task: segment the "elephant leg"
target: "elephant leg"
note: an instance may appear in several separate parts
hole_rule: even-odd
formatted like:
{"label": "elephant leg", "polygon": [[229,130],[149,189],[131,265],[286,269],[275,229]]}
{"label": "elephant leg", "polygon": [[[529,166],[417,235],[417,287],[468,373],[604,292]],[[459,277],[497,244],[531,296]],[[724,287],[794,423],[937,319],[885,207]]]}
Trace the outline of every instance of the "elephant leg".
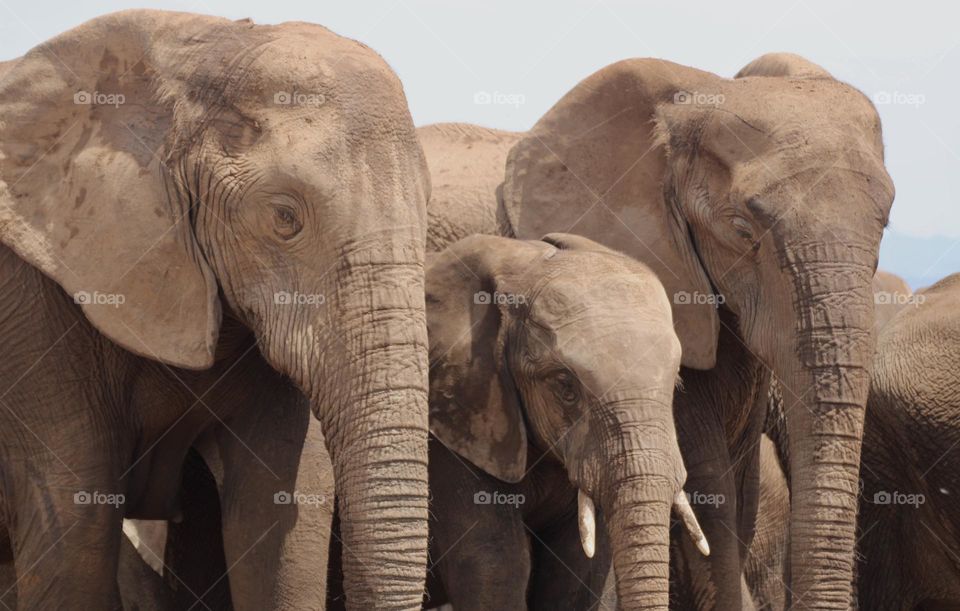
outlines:
{"label": "elephant leg", "polygon": [[523,519],[523,507],[493,502],[492,493],[513,489],[465,463],[431,436],[429,462],[431,489],[430,522],[430,570],[438,576],[455,611],[483,611],[491,609],[527,609],[527,588],[531,571],[531,554],[528,532]]}
{"label": "elephant leg", "polygon": [[673,537],[679,536],[683,559],[688,564],[687,583],[680,586],[694,589],[690,597],[695,603],[696,609],[725,611],[741,609],[742,544],[738,536],[738,492],[736,486],[736,466],[731,459],[722,423],[710,411],[684,401],[678,401],[675,410],[679,442],[687,471],[687,480],[684,487],[712,551],[707,559],[701,556],[688,536],[677,529],[672,530]]}
{"label": "elephant leg", "polygon": [[611,551],[602,514],[598,515],[596,550],[593,558],[587,558],[582,548],[577,521],[575,505],[567,520],[553,529],[536,533],[532,537],[533,572],[530,590],[530,609],[537,610],[557,609],[557,601],[564,601],[563,608],[574,610],[606,609],[603,604],[606,582],[611,570]]}
{"label": "elephant leg", "polygon": [[222,466],[220,489],[225,559],[230,568],[230,586],[234,607],[237,611],[268,609],[321,609],[326,595],[327,553],[334,500],[333,472],[319,422],[311,416],[308,403],[301,393],[270,370],[258,385],[258,389],[225,425],[217,428],[212,435]]}
{"label": "elephant leg", "polygon": [[44,461],[49,471],[38,465],[15,469],[10,529],[15,556],[17,598],[20,609],[122,609],[116,578],[125,496],[116,489],[117,468],[105,468],[102,461],[86,461],[58,446],[52,450],[61,456],[71,456],[70,469]]}

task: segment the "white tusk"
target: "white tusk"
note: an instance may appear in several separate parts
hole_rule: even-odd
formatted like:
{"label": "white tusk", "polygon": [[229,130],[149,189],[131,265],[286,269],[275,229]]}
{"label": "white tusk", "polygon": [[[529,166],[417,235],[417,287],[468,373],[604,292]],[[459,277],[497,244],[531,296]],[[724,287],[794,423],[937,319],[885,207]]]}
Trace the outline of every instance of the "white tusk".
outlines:
{"label": "white tusk", "polygon": [[592,558],[595,552],[596,527],[595,508],[593,501],[585,494],[581,491],[578,491],[578,519],[579,531],[582,547],[586,556]]}
{"label": "white tusk", "polygon": [[710,556],[710,548],[707,540],[690,505],[687,497],[684,491],[680,490],[675,497],[674,501],[674,505],[692,539],[695,543],[699,551],[705,556]]}

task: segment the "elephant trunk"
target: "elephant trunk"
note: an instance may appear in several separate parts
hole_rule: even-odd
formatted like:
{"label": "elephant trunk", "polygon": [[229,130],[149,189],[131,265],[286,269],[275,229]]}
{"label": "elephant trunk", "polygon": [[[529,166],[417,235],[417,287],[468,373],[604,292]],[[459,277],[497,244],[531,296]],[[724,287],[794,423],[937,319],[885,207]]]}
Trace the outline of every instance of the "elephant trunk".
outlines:
{"label": "elephant trunk", "polygon": [[427,555],[427,439],[427,352],[423,289],[422,250],[378,246],[344,254],[337,275],[337,328],[341,330],[335,337],[326,337],[313,374],[321,376],[315,392],[311,392],[314,409],[322,424],[333,466],[341,527],[346,600],[349,609],[419,609],[422,603]]}
{"label": "elephant trunk", "polygon": [[805,252],[794,260],[804,260],[804,273],[795,275],[797,319],[796,340],[778,357],[784,377],[783,398],[789,444],[792,507],[791,512],[790,589],[793,608],[826,609],[849,609],[854,560],[860,452],[873,349],[872,332],[874,313],[871,285],[872,267],[832,254],[829,246],[814,246],[815,253]]}
{"label": "elephant trunk", "polygon": [[617,592],[620,609],[669,609],[669,549],[671,508],[684,477],[684,471],[676,444],[676,436],[669,402],[646,401],[639,409],[630,409],[629,414],[615,418],[614,431],[601,454],[603,467],[608,475],[604,477],[600,502],[605,513],[612,550],[612,561],[617,580]]}

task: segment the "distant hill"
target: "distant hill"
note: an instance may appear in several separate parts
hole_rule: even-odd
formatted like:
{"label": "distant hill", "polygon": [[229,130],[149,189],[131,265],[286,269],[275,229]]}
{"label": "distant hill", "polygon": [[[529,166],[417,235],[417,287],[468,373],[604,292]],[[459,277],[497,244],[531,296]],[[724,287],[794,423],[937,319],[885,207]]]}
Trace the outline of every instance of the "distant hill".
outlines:
{"label": "distant hill", "polygon": [[949,274],[960,272],[960,239],[940,236],[915,237],[902,234],[887,229],[881,242],[879,268],[895,273],[904,278],[914,290],[930,285]]}

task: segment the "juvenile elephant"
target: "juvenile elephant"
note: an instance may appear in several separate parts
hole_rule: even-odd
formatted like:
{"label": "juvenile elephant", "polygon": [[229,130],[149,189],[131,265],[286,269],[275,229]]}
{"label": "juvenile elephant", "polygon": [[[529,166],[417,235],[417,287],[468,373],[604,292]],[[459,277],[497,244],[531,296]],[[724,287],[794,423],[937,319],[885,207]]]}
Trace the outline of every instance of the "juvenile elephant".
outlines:
{"label": "juvenile elephant", "polygon": [[[742,565],[751,537],[757,502],[758,451],[766,394],[765,379],[772,373],[783,385],[792,451],[791,590],[803,606],[819,609],[848,609],[853,571],[859,454],[873,345],[874,306],[871,286],[881,236],[893,198],[893,185],[884,167],[880,120],[867,97],[804,59],[777,53],[757,59],[732,80],[661,60],[629,59],[601,69],[573,88],[508,150],[502,184],[482,202],[496,210],[486,218],[505,219],[489,231],[526,239],[557,231],[576,232],[646,263],[660,277],[673,301],[673,316],[681,343],[685,392],[674,396],[680,445],[689,470],[687,489],[701,498],[725,498],[727,502],[694,505],[712,548],[708,581],[695,596],[696,607],[739,608]],[[461,136],[461,167],[470,167],[470,139]],[[452,225],[464,213],[449,205]],[[424,140],[429,165],[436,157]],[[467,197],[463,206],[477,205],[476,197]]]}
{"label": "juvenile elephant", "polygon": [[[318,26],[300,23],[267,26],[178,13],[129,11],[98,18],[52,39],[5,66],[0,91],[0,335],[5,352],[0,367],[0,507],[0,561],[16,557],[18,605],[25,609],[79,608],[113,609],[121,603],[116,581],[121,518],[169,519],[179,514],[179,476],[186,451],[200,434],[244,414],[253,423],[268,405],[307,418],[306,403],[320,420],[332,458],[343,520],[348,599],[352,608],[411,608],[421,601],[427,549],[427,352],[423,297],[423,238],[429,181],[400,83],[388,66],[370,49]],[[225,518],[245,524],[251,544],[282,530],[296,508],[263,503],[248,515],[226,495]],[[266,449],[286,438],[265,418],[255,431]],[[227,566],[241,564],[250,544],[227,539]],[[271,454],[258,451],[256,458],[268,472],[282,468]],[[271,608],[276,602],[267,587],[249,608]],[[246,472],[233,472],[233,491],[245,487]]]}
{"label": "juvenile elephant", "polygon": [[710,551],[681,487],[686,475],[677,443],[672,414],[672,397],[680,360],[679,343],[673,330],[670,304],[659,280],[647,267],[585,238],[553,233],[536,242],[477,235],[463,239],[428,260],[426,294],[431,361],[430,410],[431,559],[430,606],[450,601],[455,609],[596,609],[611,562],[622,584],[639,579],[649,585],[645,591],[619,590],[621,609],[667,607],[669,520],[674,506],[703,554]]}

